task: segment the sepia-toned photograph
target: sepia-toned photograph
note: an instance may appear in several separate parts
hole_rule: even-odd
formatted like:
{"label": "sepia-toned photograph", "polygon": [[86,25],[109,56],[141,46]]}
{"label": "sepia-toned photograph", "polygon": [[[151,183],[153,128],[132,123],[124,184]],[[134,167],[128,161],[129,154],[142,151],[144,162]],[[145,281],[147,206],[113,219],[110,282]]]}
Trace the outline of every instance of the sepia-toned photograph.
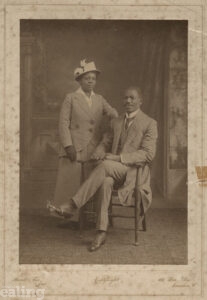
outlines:
{"label": "sepia-toned photograph", "polygon": [[20,19],[20,175],[19,222],[19,264],[75,264],[138,265],[188,265],[187,167],[188,140],[187,136],[188,70],[188,20],[156,20],[40,19]]}
{"label": "sepia-toned photograph", "polygon": [[152,299],[206,299],[206,230],[207,226],[205,198],[206,190],[206,124],[207,98],[206,72],[207,28],[206,1],[188,0],[159,1],[109,0],[81,0],[77,3],[73,0],[44,0],[6,0],[1,4],[0,17],[0,37],[3,45],[0,49],[0,142],[0,195],[0,297],[8,299],[31,297],[37,300],[76,299]]}

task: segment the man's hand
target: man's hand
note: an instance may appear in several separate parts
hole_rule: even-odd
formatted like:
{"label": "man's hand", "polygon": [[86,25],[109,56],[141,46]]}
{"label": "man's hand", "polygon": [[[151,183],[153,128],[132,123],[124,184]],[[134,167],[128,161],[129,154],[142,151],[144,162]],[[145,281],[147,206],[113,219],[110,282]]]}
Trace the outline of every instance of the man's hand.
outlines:
{"label": "man's hand", "polygon": [[103,160],[104,159],[106,154],[105,153],[104,151],[96,151],[92,154],[91,159],[94,160]]}
{"label": "man's hand", "polygon": [[114,161],[121,162],[121,158],[120,155],[116,155],[109,153],[107,153],[105,157],[105,159]]}
{"label": "man's hand", "polygon": [[74,160],[75,162],[77,157],[75,148],[72,144],[71,146],[65,147],[65,149],[67,156],[73,163]]}

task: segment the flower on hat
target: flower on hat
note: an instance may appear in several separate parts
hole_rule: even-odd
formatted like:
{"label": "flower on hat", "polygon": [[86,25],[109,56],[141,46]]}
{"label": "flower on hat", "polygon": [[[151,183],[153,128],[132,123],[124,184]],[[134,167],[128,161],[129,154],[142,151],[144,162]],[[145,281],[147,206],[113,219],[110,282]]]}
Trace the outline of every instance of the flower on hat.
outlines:
{"label": "flower on hat", "polygon": [[96,69],[95,63],[92,61],[93,62],[88,62],[87,64],[86,59],[84,59],[80,61],[80,67],[76,68],[74,72],[74,76],[76,80],[83,74],[87,73],[88,72],[93,72],[100,73],[100,71]]}
{"label": "flower on hat", "polygon": [[74,72],[74,76],[76,77],[82,74],[83,72],[83,68],[77,67],[79,68],[76,68]]}
{"label": "flower on hat", "polygon": [[86,63],[86,59],[84,59],[80,61],[80,65],[83,69],[85,67]]}

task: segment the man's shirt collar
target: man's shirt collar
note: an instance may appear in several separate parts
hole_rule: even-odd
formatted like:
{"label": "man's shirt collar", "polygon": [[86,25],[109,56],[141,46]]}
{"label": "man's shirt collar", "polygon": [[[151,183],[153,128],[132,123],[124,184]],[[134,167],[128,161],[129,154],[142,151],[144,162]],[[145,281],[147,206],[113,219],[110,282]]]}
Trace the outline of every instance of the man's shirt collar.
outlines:
{"label": "man's shirt collar", "polygon": [[125,116],[128,120],[128,117],[130,119],[136,117],[137,114],[140,110],[141,109],[137,109],[136,111],[129,113],[128,114],[126,111]]}

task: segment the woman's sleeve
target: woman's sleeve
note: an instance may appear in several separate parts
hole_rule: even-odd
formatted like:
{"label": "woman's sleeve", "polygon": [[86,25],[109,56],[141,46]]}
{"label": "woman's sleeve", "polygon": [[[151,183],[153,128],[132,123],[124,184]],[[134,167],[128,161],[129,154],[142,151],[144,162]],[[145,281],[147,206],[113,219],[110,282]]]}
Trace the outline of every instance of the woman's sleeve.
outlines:
{"label": "woman's sleeve", "polygon": [[104,98],[102,96],[103,110],[104,114],[105,114],[111,118],[117,118],[118,116],[118,111],[117,113],[116,109],[112,108]]}
{"label": "woman's sleeve", "polygon": [[62,104],[60,112],[59,123],[59,132],[60,140],[64,148],[68,146],[72,145],[72,140],[70,130],[69,128],[70,124],[70,120],[72,108],[72,99],[70,94],[68,94]]}

